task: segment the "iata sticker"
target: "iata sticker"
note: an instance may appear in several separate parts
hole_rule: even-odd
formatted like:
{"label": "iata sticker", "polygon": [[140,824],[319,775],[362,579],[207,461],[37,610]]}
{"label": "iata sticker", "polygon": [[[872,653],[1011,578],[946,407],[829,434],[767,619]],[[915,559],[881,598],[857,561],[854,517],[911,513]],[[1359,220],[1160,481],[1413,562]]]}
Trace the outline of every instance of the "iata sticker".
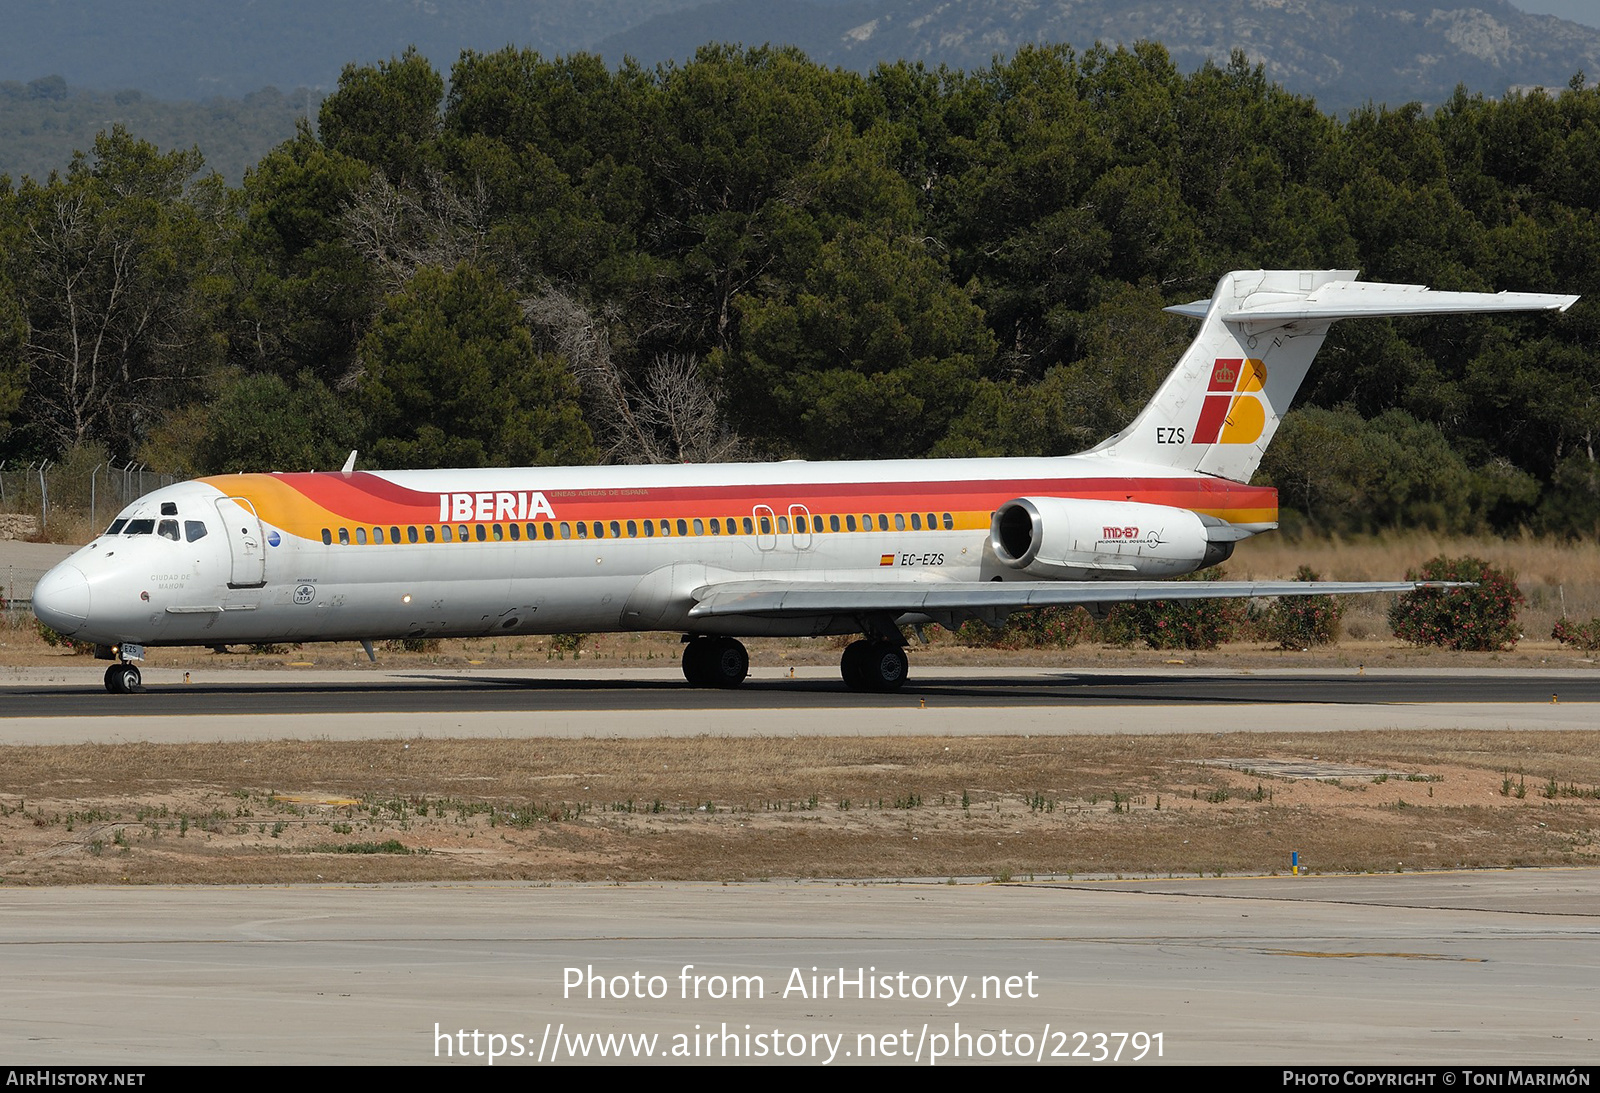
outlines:
{"label": "iata sticker", "polygon": [[316,599],[316,587],[309,584],[301,584],[295,588],[293,595],[293,602],[297,605],[309,605]]}

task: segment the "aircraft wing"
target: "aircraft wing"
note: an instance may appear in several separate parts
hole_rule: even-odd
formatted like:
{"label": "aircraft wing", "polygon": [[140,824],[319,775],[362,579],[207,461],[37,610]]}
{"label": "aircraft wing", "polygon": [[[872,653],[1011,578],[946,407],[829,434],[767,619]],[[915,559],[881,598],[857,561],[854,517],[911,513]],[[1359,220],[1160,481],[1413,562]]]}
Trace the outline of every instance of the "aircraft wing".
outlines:
{"label": "aircraft wing", "polygon": [[1463,587],[1460,583],[1411,581],[1397,582],[1189,581],[944,582],[936,583],[880,582],[833,583],[780,581],[742,581],[708,585],[696,591],[689,617],[694,620],[729,616],[789,618],[835,615],[926,615],[932,617],[980,617],[1042,607],[1145,601],[1409,592],[1421,588]]}

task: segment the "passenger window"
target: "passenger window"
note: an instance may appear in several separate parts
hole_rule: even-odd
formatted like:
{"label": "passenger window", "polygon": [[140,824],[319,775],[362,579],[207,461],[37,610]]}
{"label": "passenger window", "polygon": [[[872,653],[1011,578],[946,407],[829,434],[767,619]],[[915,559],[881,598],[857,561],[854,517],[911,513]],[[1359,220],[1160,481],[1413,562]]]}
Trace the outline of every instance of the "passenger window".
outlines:
{"label": "passenger window", "polygon": [[878,514],[877,521],[878,530],[889,530],[889,520],[887,514]]}
{"label": "passenger window", "polygon": [[401,543],[401,533],[399,528],[395,526],[391,526],[390,531],[390,543],[397,544]]}
{"label": "passenger window", "polygon": [[[562,522],[560,525],[560,535],[563,540],[571,538],[571,529],[568,522]],[[582,526],[580,522],[579,527],[581,532]]]}
{"label": "passenger window", "polygon": [[820,533],[824,531],[824,523],[822,515],[815,515],[813,518],[813,531]]}
{"label": "passenger window", "polygon": [[[577,521],[576,528],[577,538],[581,540],[587,539],[588,535],[587,524],[582,521]],[[565,524],[562,529],[565,530]]]}
{"label": "passenger window", "polygon": [[628,537],[633,538],[638,536],[638,530],[636,521],[631,520],[627,522],[627,531]]}
{"label": "passenger window", "polygon": [[744,517],[742,520],[744,535],[750,535],[754,533],[754,524],[751,517]]}
{"label": "passenger window", "polygon": [[365,545],[367,542],[367,536],[365,528],[358,527],[355,531],[356,543],[359,545]]}
{"label": "passenger window", "polygon": [[468,525],[457,525],[459,541],[465,543],[470,541],[470,534]]}
{"label": "passenger window", "polygon": [[330,529],[324,527],[321,531],[322,542],[326,545],[331,545],[332,541],[332,537]]}
{"label": "passenger window", "polygon": [[382,545],[385,541],[384,530],[380,527],[374,527],[372,530],[372,541],[376,544]]}
{"label": "passenger window", "polygon": [[836,515],[830,515],[829,520],[830,530],[834,532],[840,531],[840,518]]}
{"label": "passenger window", "polygon": [[159,522],[158,533],[161,537],[177,542],[180,538],[178,521],[174,519],[164,519]]}
{"label": "passenger window", "polygon": [[442,525],[440,528],[441,541],[445,543],[449,543],[453,541],[453,528],[449,525]]}
{"label": "passenger window", "polygon": [[944,530],[953,530],[953,518],[951,513],[947,512],[943,514],[943,526]]}
{"label": "passenger window", "polygon": [[434,525],[428,525],[423,528],[424,539],[428,543],[434,543],[436,540],[436,530]]}
{"label": "passenger window", "polygon": [[760,518],[760,525],[761,533],[765,535],[772,535],[772,526],[771,519],[765,515]]}
{"label": "passenger window", "polygon": [[521,529],[520,525],[514,524],[510,524],[508,527],[509,534],[512,541],[520,541],[521,533]]}
{"label": "passenger window", "polygon": [[717,518],[711,518],[709,522],[710,528],[710,533],[714,536],[721,534],[720,520]]}
{"label": "passenger window", "polygon": [[487,538],[487,531],[485,525],[477,523],[474,527],[474,538],[479,542],[484,542]]}
{"label": "passenger window", "polygon": [[863,530],[870,531],[874,529],[874,523],[871,514],[863,514],[862,519]]}
{"label": "passenger window", "polygon": [[412,544],[418,543],[418,532],[416,526],[408,526],[407,531],[407,541]]}
{"label": "passenger window", "polygon": [[593,534],[596,539],[603,539],[605,536],[605,527],[603,522],[599,521],[593,521]]}
{"label": "passenger window", "polygon": [[[546,521],[543,525],[543,537],[547,540],[553,540],[555,531],[555,524]],[[565,533],[563,530],[563,538],[566,538]],[[566,527],[563,524],[563,529]]]}
{"label": "passenger window", "polygon": [[904,514],[897,513],[895,516],[895,527],[897,531],[902,531],[906,529],[906,522]]}
{"label": "passenger window", "polygon": [[911,521],[912,529],[920,531],[922,529],[921,516],[917,513],[911,513]]}
{"label": "passenger window", "polygon": [[[655,526],[653,521],[649,520],[644,520],[643,525],[644,537],[654,537],[655,533]],[[630,525],[630,533],[631,531],[631,523]]]}
{"label": "passenger window", "polygon": [[[202,521],[194,520],[186,520],[184,526],[186,541],[193,542],[205,537],[207,533],[206,525]],[[327,533],[324,529],[324,541],[327,542]]]}
{"label": "passenger window", "polygon": [[663,519],[660,523],[661,534],[665,537],[670,537],[672,533],[671,521]]}
{"label": "passenger window", "polygon": [[349,532],[347,528],[342,527],[338,529],[338,537],[340,545],[350,545]]}
{"label": "passenger window", "polygon": [[610,526],[610,534],[612,538],[621,538],[621,528],[618,521],[611,521]]}
{"label": "passenger window", "polygon": [[677,533],[680,537],[688,535],[688,526],[686,520],[680,518],[676,521],[677,529]]}
{"label": "passenger window", "polygon": [[781,533],[789,533],[788,516],[778,516],[777,521],[778,531]]}
{"label": "passenger window", "polygon": [[494,541],[504,541],[504,526],[497,523],[492,526],[492,534]]}
{"label": "passenger window", "polygon": [[702,537],[705,533],[704,521],[700,518],[693,519],[693,527],[694,535]]}
{"label": "passenger window", "polygon": [[929,513],[927,516],[927,530],[936,530],[937,524],[935,514]]}
{"label": "passenger window", "polygon": [[857,530],[857,525],[855,515],[847,515],[845,518],[845,522],[847,530],[853,532]]}

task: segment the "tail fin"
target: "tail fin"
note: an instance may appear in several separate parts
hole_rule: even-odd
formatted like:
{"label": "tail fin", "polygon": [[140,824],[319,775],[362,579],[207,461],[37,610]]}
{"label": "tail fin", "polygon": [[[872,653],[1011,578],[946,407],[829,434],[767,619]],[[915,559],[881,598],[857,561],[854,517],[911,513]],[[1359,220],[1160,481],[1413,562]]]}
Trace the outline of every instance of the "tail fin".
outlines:
{"label": "tail fin", "polygon": [[1438,292],[1423,286],[1356,282],[1357,271],[1236,271],[1221,278],[1211,299],[1165,309],[1202,320],[1199,333],[1143,411],[1127,428],[1085,454],[1210,474],[1245,483],[1251,478],[1334,320],[1345,318],[1566,309],[1579,297],[1555,294]]}

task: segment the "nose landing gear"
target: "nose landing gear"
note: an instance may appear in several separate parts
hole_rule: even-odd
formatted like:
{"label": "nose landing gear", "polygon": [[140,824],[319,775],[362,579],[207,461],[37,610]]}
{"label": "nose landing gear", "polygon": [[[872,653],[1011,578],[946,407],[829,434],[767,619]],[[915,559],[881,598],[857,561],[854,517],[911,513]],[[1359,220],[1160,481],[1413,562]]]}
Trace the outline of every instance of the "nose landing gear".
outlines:
{"label": "nose landing gear", "polygon": [[104,679],[105,688],[109,693],[120,694],[135,693],[142,689],[142,678],[138,667],[132,663],[120,662],[111,665],[106,671]]}

